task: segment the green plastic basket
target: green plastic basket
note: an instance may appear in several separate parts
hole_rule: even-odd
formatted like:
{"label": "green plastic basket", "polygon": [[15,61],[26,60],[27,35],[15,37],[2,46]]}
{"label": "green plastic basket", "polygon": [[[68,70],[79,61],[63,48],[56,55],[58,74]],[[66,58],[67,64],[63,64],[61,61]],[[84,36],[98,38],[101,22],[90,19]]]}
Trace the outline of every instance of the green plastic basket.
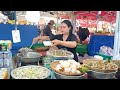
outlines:
{"label": "green plastic basket", "polygon": [[75,49],[76,52],[80,54],[84,54],[88,52],[87,47],[88,45],[81,44],[77,44],[77,47]]}
{"label": "green plastic basket", "polygon": [[98,55],[103,57],[103,60],[109,60],[107,59],[112,60],[112,58],[113,56],[106,55],[98,53]]}
{"label": "green plastic basket", "polygon": [[36,47],[45,47],[43,43],[39,44],[35,44],[30,48],[34,50],[35,50]]}

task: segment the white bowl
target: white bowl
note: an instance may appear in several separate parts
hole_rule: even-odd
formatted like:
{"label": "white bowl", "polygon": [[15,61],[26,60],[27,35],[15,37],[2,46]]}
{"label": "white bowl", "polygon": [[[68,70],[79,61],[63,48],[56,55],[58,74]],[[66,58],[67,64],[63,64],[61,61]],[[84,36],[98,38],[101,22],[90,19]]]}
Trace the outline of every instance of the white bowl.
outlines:
{"label": "white bowl", "polygon": [[44,46],[52,46],[53,42],[52,44],[52,41],[43,41]]}

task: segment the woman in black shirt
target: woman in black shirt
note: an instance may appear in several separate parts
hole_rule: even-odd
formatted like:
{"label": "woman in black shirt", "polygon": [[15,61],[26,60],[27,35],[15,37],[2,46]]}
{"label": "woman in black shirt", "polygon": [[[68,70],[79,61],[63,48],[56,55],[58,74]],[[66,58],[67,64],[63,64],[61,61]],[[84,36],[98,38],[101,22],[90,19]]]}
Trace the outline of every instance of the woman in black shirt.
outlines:
{"label": "woman in black shirt", "polygon": [[[66,49],[74,54],[74,60],[78,61],[78,59],[75,49],[77,44],[77,40],[76,36],[72,33],[73,29],[73,27],[70,21],[68,20],[64,20],[61,24],[61,30],[62,34],[58,35],[51,35],[50,34],[49,39],[52,40],[53,44],[53,46],[57,46],[59,49],[64,48],[62,49],[66,48]],[[48,38],[49,37],[43,36],[42,37],[38,37],[35,41],[34,39],[35,42],[37,39],[44,39],[44,40]]]}

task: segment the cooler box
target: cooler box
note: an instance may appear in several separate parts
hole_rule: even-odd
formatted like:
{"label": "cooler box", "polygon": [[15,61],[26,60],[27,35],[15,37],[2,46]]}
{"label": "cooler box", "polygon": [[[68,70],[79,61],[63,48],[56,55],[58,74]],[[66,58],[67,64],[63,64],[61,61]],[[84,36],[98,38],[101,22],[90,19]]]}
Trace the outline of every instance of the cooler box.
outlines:
{"label": "cooler box", "polygon": [[114,44],[114,36],[102,35],[93,35],[93,37],[92,35],[89,43],[88,46],[88,53],[90,56],[94,56],[95,55],[99,52],[101,46],[105,45],[106,46],[113,48]]}

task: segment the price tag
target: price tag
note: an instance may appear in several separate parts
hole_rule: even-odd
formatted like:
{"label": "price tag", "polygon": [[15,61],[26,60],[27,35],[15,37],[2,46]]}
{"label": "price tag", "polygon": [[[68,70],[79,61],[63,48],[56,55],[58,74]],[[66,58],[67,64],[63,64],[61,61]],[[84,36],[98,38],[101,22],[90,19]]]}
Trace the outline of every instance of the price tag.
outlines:
{"label": "price tag", "polygon": [[13,43],[16,43],[21,42],[20,34],[19,30],[12,30],[12,33]]}

